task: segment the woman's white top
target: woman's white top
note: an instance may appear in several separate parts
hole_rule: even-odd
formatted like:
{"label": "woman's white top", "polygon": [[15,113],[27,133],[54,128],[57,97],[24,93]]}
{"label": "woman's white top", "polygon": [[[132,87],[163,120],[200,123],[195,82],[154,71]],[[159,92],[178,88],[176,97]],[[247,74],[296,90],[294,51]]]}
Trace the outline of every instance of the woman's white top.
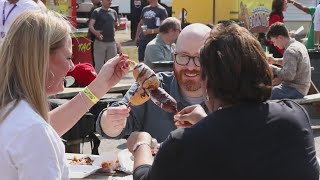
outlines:
{"label": "woman's white top", "polygon": [[20,101],[13,111],[9,115],[0,125],[0,179],[11,180],[60,180],[69,179],[68,177],[69,171],[66,163],[64,159],[65,147],[57,133],[41,116],[36,113],[26,101]]}

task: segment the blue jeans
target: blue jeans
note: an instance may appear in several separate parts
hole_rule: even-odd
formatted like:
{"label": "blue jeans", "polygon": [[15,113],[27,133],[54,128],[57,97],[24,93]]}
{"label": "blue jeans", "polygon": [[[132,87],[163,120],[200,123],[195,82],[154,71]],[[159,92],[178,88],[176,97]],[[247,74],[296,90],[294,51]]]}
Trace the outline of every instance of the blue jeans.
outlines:
{"label": "blue jeans", "polygon": [[138,58],[139,62],[143,62],[144,61],[145,51],[146,47],[148,43],[146,41],[142,40],[141,39],[138,43]]}
{"label": "blue jeans", "polygon": [[291,99],[297,99],[305,97],[298,91],[295,88],[287,86],[284,86],[280,84],[281,85],[275,86],[272,89],[271,98],[269,99],[286,99],[284,98]]}

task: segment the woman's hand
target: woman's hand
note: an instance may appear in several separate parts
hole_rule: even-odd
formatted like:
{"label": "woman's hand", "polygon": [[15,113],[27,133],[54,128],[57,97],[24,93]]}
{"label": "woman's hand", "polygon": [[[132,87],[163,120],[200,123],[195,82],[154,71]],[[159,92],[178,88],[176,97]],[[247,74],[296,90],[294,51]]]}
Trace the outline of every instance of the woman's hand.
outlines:
{"label": "woman's hand", "polygon": [[121,55],[117,55],[117,56],[107,61],[103,66],[98,75],[98,77],[101,76],[110,87],[114,86],[115,85],[127,74],[129,70],[129,66],[130,62],[126,60],[128,60],[128,55],[122,54]]}
{"label": "woman's hand", "polygon": [[186,128],[190,127],[194,124],[195,124],[202,119],[207,116],[207,115],[203,108],[199,105],[193,105],[183,109],[177,114],[174,116],[175,124],[177,127],[178,128]]}
{"label": "woman's hand", "polygon": [[109,89],[115,85],[127,74],[129,70],[129,66],[130,62],[128,60],[128,56],[124,54],[120,54],[122,55],[118,55],[113,58],[109,59],[102,67],[99,73],[94,81],[88,86],[91,91],[99,98],[103,96]]}

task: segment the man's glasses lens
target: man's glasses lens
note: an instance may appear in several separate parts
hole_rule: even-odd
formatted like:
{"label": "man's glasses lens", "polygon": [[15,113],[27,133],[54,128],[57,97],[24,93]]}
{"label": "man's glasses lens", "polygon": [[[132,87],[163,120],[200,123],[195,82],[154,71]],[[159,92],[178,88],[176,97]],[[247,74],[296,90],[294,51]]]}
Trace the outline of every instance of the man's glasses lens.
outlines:
{"label": "man's glasses lens", "polygon": [[200,62],[199,57],[193,57],[183,54],[175,54],[175,56],[177,64],[181,65],[185,65],[189,64],[191,59],[192,59],[194,64],[199,67],[200,67]]}

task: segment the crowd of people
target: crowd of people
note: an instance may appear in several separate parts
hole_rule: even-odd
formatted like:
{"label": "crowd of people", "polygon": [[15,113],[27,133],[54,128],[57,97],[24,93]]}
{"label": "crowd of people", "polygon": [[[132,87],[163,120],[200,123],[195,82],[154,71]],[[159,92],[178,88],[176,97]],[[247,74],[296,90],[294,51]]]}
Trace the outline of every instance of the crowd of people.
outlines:
{"label": "crowd of people", "polygon": [[[273,56],[284,58],[281,68],[272,64],[273,57],[268,58],[256,37],[245,28],[232,21],[224,21],[211,27],[200,23],[194,23],[181,29],[181,22],[176,18],[168,16],[166,11],[157,0],[148,0],[149,5],[143,8],[136,37],[139,59],[155,70],[161,87],[176,100],[178,113],[167,113],[150,100],[138,106],[130,105],[129,100],[138,87],[138,83],[133,84],[122,100],[115,102],[100,112],[96,122],[96,131],[107,139],[116,139],[127,138],[127,148],[133,155],[134,163],[133,180],[180,179],[262,179],[319,180],[319,165],[317,160],[314,139],[308,114],[304,108],[290,99],[303,98],[309,91],[311,80],[310,60],[306,46],[291,37],[283,21],[283,12],[290,3],[307,13],[317,15],[318,7],[311,10],[297,2],[290,0],[273,0],[272,9],[269,20],[270,26],[266,34]],[[118,14],[110,8],[112,0],[102,0],[92,12],[89,22],[89,29],[92,35],[96,76],[84,89],[66,103],[50,111],[48,105],[48,97],[64,90],[64,77],[76,68],[72,61],[72,26],[64,17],[57,13],[45,10],[32,0],[0,0],[0,8],[4,12],[0,46],[0,142],[0,175],[5,179],[69,179],[69,170],[64,158],[65,148],[60,137],[75,125],[90,108],[128,73],[131,60],[126,54],[117,54],[115,38],[115,28],[118,22]],[[173,72],[158,72],[152,65],[152,61],[173,61]],[[155,157],[153,157],[152,138],[160,143]],[[278,85],[273,84],[274,75],[283,81]],[[317,22],[316,16],[314,20],[316,42]]]}

